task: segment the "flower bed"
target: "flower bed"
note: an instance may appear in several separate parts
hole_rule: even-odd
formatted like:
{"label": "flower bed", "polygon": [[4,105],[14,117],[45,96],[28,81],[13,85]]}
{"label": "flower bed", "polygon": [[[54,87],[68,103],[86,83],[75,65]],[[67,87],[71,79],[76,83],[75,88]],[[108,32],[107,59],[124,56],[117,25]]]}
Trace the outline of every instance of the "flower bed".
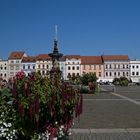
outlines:
{"label": "flower bed", "polygon": [[[39,73],[34,73],[29,76],[25,76],[25,72],[19,72],[13,79],[8,81],[1,80],[0,85],[0,101],[1,99],[0,106],[0,137],[4,139],[17,139],[24,140],[28,139],[41,140],[46,140],[65,139],[69,134],[69,130],[72,126],[74,117],[78,117],[82,112],[82,95],[80,95],[79,90],[75,90],[71,87],[57,79],[56,80],[52,80],[46,77],[42,77]],[[74,114],[75,111],[75,116]]]}

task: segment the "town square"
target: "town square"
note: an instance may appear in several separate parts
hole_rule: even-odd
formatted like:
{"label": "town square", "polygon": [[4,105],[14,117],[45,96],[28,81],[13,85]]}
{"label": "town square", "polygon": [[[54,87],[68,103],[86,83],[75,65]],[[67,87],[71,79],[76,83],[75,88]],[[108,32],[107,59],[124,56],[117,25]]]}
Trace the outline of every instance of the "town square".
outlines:
{"label": "town square", "polygon": [[140,2],[136,0],[63,0],[58,1],[52,0],[0,0],[0,140],[140,140],[140,25]]}

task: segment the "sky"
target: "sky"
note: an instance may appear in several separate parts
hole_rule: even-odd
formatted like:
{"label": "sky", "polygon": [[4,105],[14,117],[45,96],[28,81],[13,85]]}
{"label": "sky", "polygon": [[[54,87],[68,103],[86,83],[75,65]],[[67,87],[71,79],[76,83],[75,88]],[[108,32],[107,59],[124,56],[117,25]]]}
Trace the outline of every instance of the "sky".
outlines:
{"label": "sky", "polygon": [[60,52],[66,55],[76,54],[83,55],[128,55],[132,59],[140,59],[140,0],[0,0],[0,58],[7,59],[12,51],[25,51],[27,54],[32,56],[44,53],[48,53],[52,52],[53,48],[53,44],[55,33],[55,25],[59,26],[58,27],[58,38],[59,48]]}

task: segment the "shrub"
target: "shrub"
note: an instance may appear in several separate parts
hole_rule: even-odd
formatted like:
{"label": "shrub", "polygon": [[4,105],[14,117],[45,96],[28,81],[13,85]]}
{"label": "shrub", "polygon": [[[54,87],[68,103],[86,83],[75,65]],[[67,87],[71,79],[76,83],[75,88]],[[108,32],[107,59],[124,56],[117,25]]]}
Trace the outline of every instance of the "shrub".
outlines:
{"label": "shrub", "polygon": [[[2,86],[0,91],[1,95],[0,97],[1,101],[0,108],[0,112],[5,112],[4,114],[0,114],[4,121],[4,122],[0,123],[1,128],[1,124],[7,124],[4,126],[10,126],[7,133],[10,132],[14,132],[14,139],[26,140],[27,139],[43,139],[42,137],[46,137],[44,139],[49,139],[54,140],[52,139],[56,137],[59,139],[65,138],[68,134],[69,130],[72,126],[74,115],[74,111],[77,118],[82,112],[82,95],[80,95],[78,90],[74,90],[73,88],[68,86],[64,83],[62,83],[59,79],[53,80],[48,78],[42,77],[39,73],[35,73],[30,75],[26,77],[24,72],[18,72],[14,78],[6,84],[4,88]],[[6,138],[5,133],[1,138]],[[14,117],[14,121],[10,119]],[[4,132],[0,128],[1,133]]]}

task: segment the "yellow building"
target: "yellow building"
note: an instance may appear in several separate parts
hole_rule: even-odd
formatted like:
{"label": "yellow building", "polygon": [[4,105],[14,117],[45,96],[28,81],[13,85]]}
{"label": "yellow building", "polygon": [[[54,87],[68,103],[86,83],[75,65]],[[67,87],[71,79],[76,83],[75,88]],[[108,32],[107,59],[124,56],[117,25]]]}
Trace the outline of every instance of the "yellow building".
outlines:
{"label": "yellow building", "polygon": [[35,58],[37,58],[36,61],[36,72],[40,72],[41,74],[41,75],[45,76],[49,74],[49,72],[51,69],[52,65],[52,61],[51,61],[49,56],[47,55],[49,54],[40,54]]}
{"label": "yellow building", "polygon": [[81,56],[81,67],[82,73],[81,71],[82,74],[87,73],[95,73],[98,79],[98,81],[102,80],[104,75],[104,70],[102,58],[101,56]]}

